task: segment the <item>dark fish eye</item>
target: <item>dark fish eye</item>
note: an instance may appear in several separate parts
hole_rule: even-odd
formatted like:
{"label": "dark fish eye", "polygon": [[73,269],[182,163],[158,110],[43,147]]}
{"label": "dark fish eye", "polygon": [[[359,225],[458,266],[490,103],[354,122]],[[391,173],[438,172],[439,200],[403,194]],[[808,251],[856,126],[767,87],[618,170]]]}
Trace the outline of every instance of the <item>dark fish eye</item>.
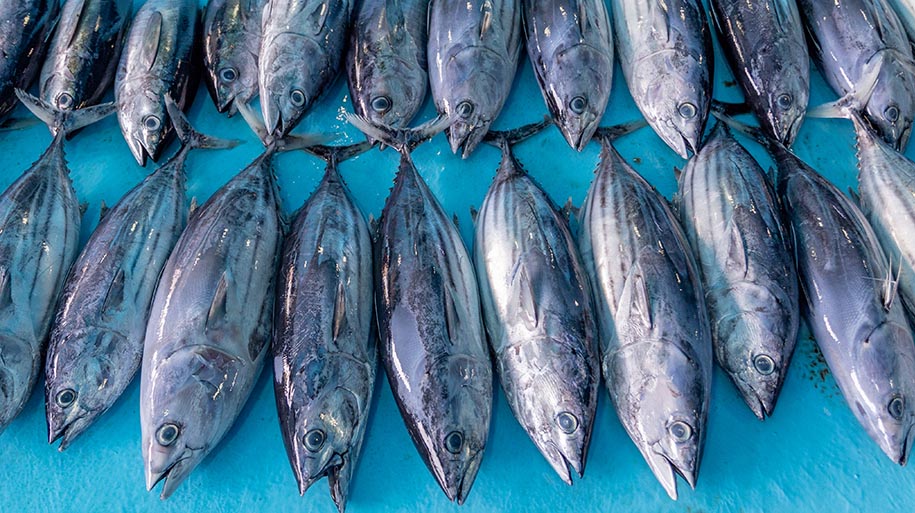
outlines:
{"label": "dark fish eye", "polygon": [[471,102],[467,101],[463,101],[457,105],[456,112],[457,110],[458,115],[465,119],[471,116],[474,110],[474,106]]}
{"label": "dark fish eye", "polygon": [[793,99],[791,95],[786,93],[783,93],[777,97],[776,101],[778,106],[783,109],[787,109],[792,105]]}
{"label": "dark fish eye", "polygon": [[905,406],[905,402],[902,396],[894,396],[888,404],[887,408],[889,413],[893,418],[897,420],[901,420],[904,414]]}
{"label": "dark fish eye", "polygon": [[305,105],[306,99],[305,95],[303,91],[299,89],[295,89],[290,92],[290,102],[296,107],[301,107]]}
{"label": "dark fish eye", "polygon": [[557,422],[560,428],[563,432],[567,434],[571,434],[575,432],[578,428],[579,422],[576,416],[569,412],[561,412],[557,417]]}
{"label": "dark fish eye", "polygon": [[890,122],[894,123],[898,120],[899,116],[899,111],[898,107],[894,105],[889,105],[884,111],[884,115],[886,119]]}
{"label": "dark fish eye", "polygon": [[225,67],[220,72],[220,78],[225,82],[231,83],[235,81],[238,77],[238,73],[236,69],[232,67]]}
{"label": "dark fish eye", "polygon": [[668,430],[675,442],[681,443],[689,440],[692,435],[692,428],[686,423],[682,421],[675,421],[668,426]]}
{"label": "dark fish eye", "polygon": [[585,110],[587,106],[587,99],[582,96],[576,96],[569,102],[569,107],[574,113],[578,114],[582,114]]}
{"label": "dark fish eye", "polygon": [[371,101],[371,108],[377,113],[382,114],[386,112],[391,108],[392,104],[391,100],[386,96],[375,96]]}
{"label": "dark fish eye", "polygon": [[460,453],[464,443],[463,435],[457,431],[452,431],[445,437],[444,442],[445,447],[447,451],[453,454],[458,454]]}
{"label": "dark fish eye", "polygon": [[767,375],[772,374],[775,370],[775,363],[773,359],[767,355],[761,354],[753,357],[753,364],[756,371],[763,375]]}
{"label": "dark fish eye", "polygon": [[305,448],[311,452],[318,452],[323,446],[327,437],[321,429],[313,429],[305,434],[303,441]]}
{"label": "dark fish eye", "polygon": [[144,127],[149,131],[154,131],[158,130],[161,126],[161,120],[157,116],[153,115],[149,115],[144,118],[143,123]]}
{"label": "dark fish eye", "polygon": [[57,405],[63,408],[67,408],[75,402],[77,395],[77,393],[72,389],[67,388],[60,391],[56,396],[56,401]]}
{"label": "dark fish eye", "polygon": [[162,446],[169,446],[175,442],[179,435],[180,429],[175,423],[166,423],[159,427],[156,433],[157,442]]}
{"label": "dark fish eye", "polygon": [[57,103],[59,108],[63,109],[67,109],[72,107],[73,101],[73,97],[68,93],[62,93],[58,96]]}
{"label": "dark fish eye", "polygon": [[681,117],[685,119],[690,119],[696,116],[697,112],[697,107],[693,104],[689,102],[682,102],[678,108],[678,112]]}

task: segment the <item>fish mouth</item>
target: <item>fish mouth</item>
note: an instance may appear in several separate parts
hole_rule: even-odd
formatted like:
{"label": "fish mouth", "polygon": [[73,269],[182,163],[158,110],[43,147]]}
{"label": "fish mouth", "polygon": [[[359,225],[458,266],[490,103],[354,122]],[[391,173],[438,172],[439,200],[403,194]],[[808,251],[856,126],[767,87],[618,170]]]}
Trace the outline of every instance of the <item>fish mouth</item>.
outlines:
{"label": "fish mouth", "polygon": [[83,414],[71,420],[68,420],[55,429],[51,424],[52,423],[49,419],[48,432],[48,444],[54,444],[57,440],[61,440],[57,451],[62,452],[69,447],[72,442],[76,437],[84,432],[86,428],[90,425],[91,419],[87,419]]}
{"label": "fish mouth", "polygon": [[573,471],[577,474],[579,478],[583,477],[584,469],[584,459],[580,456],[576,456],[573,460],[566,456],[553,441],[548,441],[548,454],[544,454],[550,464],[560,477],[566,484],[571,486],[573,483],[571,476]]}
{"label": "fish mouth", "polygon": [[782,145],[783,145],[787,148],[791,147],[796,138],[803,121],[804,117],[803,115],[798,115],[784,131],[780,135],[779,139]]}
{"label": "fish mouth", "polygon": [[135,137],[128,137],[127,142],[128,146],[132,154],[137,162],[141,167],[145,167],[147,158],[149,154],[143,141]]}
{"label": "fish mouth", "polygon": [[907,126],[901,130],[899,137],[896,140],[894,145],[896,150],[900,152],[903,152],[907,146],[908,142],[911,132],[911,126]]}
{"label": "fish mouth", "polygon": [[566,119],[557,123],[563,136],[569,145],[577,151],[581,152],[588,144],[591,140],[597,128],[597,117],[592,120],[588,120],[582,119],[576,122]]}
{"label": "fish mouth", "polygon": [[687,471],[678,467],[671,459],[664,454],[653,450],[652,450],[645,456],[652,471],[671,499],[676,501],[678,497],[676,477],[678,475],[684,479],[692,489],[695,489],[696,475],[695,471]]}
{"label": "fish mouth", "polygon": [[775,407],[781,386],[777,386],[771,393],[758,391],[754,386],[748,383],[736,375],[732,375],[732,379],[741,397],[745,403],[760,421],[764,421],[767,417],[771,417]]}
{"label": "fish mouth", "polygon": [[472,125],[462,120],[457,120],[450,125],[447,132],[449,142],[451,149],[454,154],[460,154],[463,159],[468,158],[483,139],[487,132],[488,123]]}
{"label": "fish mouth", "polygon": [[152,472],[147,465],[146,474],[146,481],[147,491],[151,491],[159,482],[165,480],[160,496],[160,500],[165,500],[170,497],[180,484],[185,480],[196,465],[194,461],[194,450],[186,449],[186,454],[177,459],[161,472]]}
{"label": "fish mouth", "polygon": [[450,501],[455,502],[459,505],[463,505],[469,493],[478,472],[482,459],[482,451],[478,450],[468,460],[463,473],[458,481],[449,483],[447,478],[439,467],[433,472],[435,477],[444,493]]}
{"label": "fish mouth", "polygon": [[895,455],[891,455],[891,457],[899,466],[906,466],[912,446],[915,441],[915,422],[909,426],[909,427],[905,435],[902,440],[902,444],[899,448],[899,452]]}

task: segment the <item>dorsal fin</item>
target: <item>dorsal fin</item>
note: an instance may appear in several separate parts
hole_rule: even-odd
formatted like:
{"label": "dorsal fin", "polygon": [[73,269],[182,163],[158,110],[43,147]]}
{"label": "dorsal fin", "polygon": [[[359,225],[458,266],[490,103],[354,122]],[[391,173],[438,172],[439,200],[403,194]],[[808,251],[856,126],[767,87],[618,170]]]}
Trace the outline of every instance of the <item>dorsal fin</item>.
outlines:
{"label": "dorsal fin", "polygon": [[80,202],[78,206],[80,214],[80,218],[81,217],[85,214],[88,209],[88,202]]}
{"label": "dorsal fin", "polygon": [[459,219],[456,213],[454,213],[452,217],[452,220],[455,227],[460,231],[460,228]]}
{"label": "dorsal fin", "polygon": [[163,22],[162,14],[158,11],[154,11],[151,15],[144,34],[141,48],[140,49],[140,61],[145,64],[149,71],[153,68],[158,52]]}
{"label": "dorsal fin", "polygon": [[198,208],[197,197],[195,196],[193,197],[192,197],[189,209],[189,215],[193,215],[197,210]]}
{"label": "dorsal fin", "polygon": [[470,206],[470,214],[472,222],[475,224],[477,221],[478,216],[479,212],[474,206]]}
{"label": "dorsal fin", "polygon": [[344,280],[338,280],[338,284],[336,290],[336,295],[334,303],[334,311],[332,329],[332,337],[335,342],[338,338],[346,325],[346,294]]}
{"label": "dorsal fin", "polygon": [[71,24],[71,33],[68,35],[61,34],[61,37],[66,37],[67,45],[69,47],[73,45],[79,30],[80,21],[84,19],[86,9],[89,4],[89,0],[68,0],[68,2],[79,2],[78,14]]}
{"label": "dorsal fin", "polygon": [[206,328],[207,331],[218,330],[225,322],[227,314],[227,296],[228,280],[227,273],[224,271],[218,283],[207,315]]}
{"label": "dorsal fin", "polygon": [[119,268],[108,288],[102,308],[103,315],[118,308],[124,301],[124,290],[125,274],[123,268]]}
{"label": "dorsal fin", "polygon": [[483,39],[491,27],[492,26],[493,10],[492,0],[484,0],[481,6],[482,15],[482,19],[480,33],[480,39]]}
{"label": "dorsal fin", "polygon": [[110,209],[107,205],[103,199],[100,204],[100,210],[99,221],[101,221],[106,215]]}
{"label": "dorsal fin", "polygon": [[0,265],[0,310],[7,308],[12,304],[11,289],[11,276],[6,266]]}

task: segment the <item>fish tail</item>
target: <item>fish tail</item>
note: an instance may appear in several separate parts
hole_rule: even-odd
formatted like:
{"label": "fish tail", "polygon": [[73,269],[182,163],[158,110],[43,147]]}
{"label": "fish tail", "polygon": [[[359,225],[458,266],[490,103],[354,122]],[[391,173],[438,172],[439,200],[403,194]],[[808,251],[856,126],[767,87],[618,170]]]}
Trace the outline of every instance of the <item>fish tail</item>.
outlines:
{"label": "fish tail", "polygon": [[865,63],[863,73],[858,83],[853,90],[837,100],[823,104],[807,110],[807,118],[843,118],[852,120],[857,125],[863,123],[863,118],[861,114],[869,101],[875,89],[884,60],[883,53],[878,53],[874,58]]}
{"label": "fish tail", "polygon": [[420,144],[430,139],[453,123],[450,118],[441,115],[415,128],[397,128],[373,123],[367,119],[353,113],[346,112],[345,116],[347,121],[372,139],[394,148],[402,153],[411,151]]}
{"label": "fish tail", "polygon": [[767,134],[759,127],[746,124],[732,117],[727,111],[727,107],[723,107],[715,100],[713,99],[711,109],[712,114],[719,122],[723,122],[726,126],[751,138],[767,148],[771,148],[775,145],[780,145],[782,144]]}
{"label": "fish tail", "polygon": [[331,166],[360,155],[375,145],[369,141],[361,141],[363,142],[348,145],[334,146],[320,144],[308,146],[302,149],[307,152],[325,161]]}
{"label": "fish tail", "polygon": [[170,95],[166,95],[165,100],[167,111],[177,135],[182,144],[187,151],[198,148],[207,149],[229,149],[239,145],[242,141],[235,139],[223,139],[207,135],[196,131],[192,126],[184,113]]}
{"label": "fish tail", "polygon": [[53,135],[63,132],[65,136],[94,123],[112,114],[117,110],[114,102],[105,103],[72,111],[60,109],[36,97],[21,89],[16,89],[16,94],[20,101],[37,117],[46,124]]}
{"label": "fish tail", "polygon": [[332,139],[332,136],[325,134],[288,134],[280,139],[268,132],[261,118],[254,111],[248,103],[240,102],[236,102],[236,106],[238,111],[249,126],[255,133],[270,153],[289,151],[308,148],[328,142]]}
{"label": "fish tail", "polygon": [[611,126],[603,127],[598,127],[593,135],[593,139],[611,141],[634,132],[648,125],[644,119],[639,119]]}
{"label": "fish tail", "polygon": [[495,131],[491,130],[484,136],[484,141],[501,148],[513,146],[539,133],[546,127],[553,124],[552,117],[545,116],[541,121],[525,125],[512,129],[504,131]]}

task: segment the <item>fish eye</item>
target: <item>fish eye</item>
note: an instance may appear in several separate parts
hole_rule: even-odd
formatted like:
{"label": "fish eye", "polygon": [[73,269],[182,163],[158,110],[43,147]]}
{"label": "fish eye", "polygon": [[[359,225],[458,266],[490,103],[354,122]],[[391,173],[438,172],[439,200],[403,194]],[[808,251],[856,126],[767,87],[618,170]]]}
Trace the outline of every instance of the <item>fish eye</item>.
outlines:
{"label": "fish eye", "polygon": [[323,446],[327,437],[321,429],[314,429],[307,432],[303,439],[304,446],[311,452],[318,452]]}
{"label": "fish eye", "polygon": [[457,105],[456,110],[459,116],[466,119],[471,116],[474,110],[474,105],[469,101],[463,101]]}
{"label": "fish eye", "polygon": [[678,108],[678,112],[681,117],[685,119],[690,119],[696,116],[697,112],[697,107],[693,104],[689,102],[682,102]]}
{"label": "fish eye", "polygon": [[453,431],[446,435],[444,440],[444,444],[447,451],[453,454],[458,454],[460,453],[464,443],[463,435],[457,431]]}
{"label": "fish eye", "polygon": [[143,120],[143,124],[146,130],[150,131],[154,131],[158,130],[161,126],[161,121],[158,116],[152,115],[147,115]]}
{"label": "fish eye", "polygon": [[68,93],[61,93],[57,99],[57,104],[59,108],[63,109],[67,109],[72,107],[73,101],[73,97]]}
{"label": "fish eye", "polygon": [[56,404],[62,408],[66,408],[70,406],[75,402],[77,397],[77,393],[72,389],[67,388],[60,391],[56,396]]}
{"label": "fish eye", "polygon": [[692,428],[686,423],[682,421],[675,421],[668,426],[668,430],[675,442],[681,443],[689,440],[692,435]]}
{"label": "fish eye", "polygon": [[763,375],[767,375],[772,374],[775,370],[775,363],[773,359],[767,355],[761,354],[753,357],[753,364],[756,371]]}
{"label": "fish eye", "polygon": [[894,105],[889,105],[884,111],[884,118],[890,122],[894,123],[898,120],[899,116],[899,108]]}
{"label": "fish eye", "polygon": [[782,109],[787,109],[792,105],[793,99],[791,95],[786,93],[783,93],[777,97],[776,101],[778,106]]}
{"label": "fish eye", "polygon": [[169,446],[173,444],[179,436],[180,429],[175,423],[166,423],[159,427],[156,433],[157,442],[162,446]]}
{"label": "fish eye", "polygon": [[290,100],[292,104],[296,107],[303,107],[306,101],[306,97],[303,91],[299,89],[295,89],[290,92]]}
{"label": "fish eye", "polygon": [[587,99],[582,96],[576,96],[569,102],[569,107],[574,113],[578,114],[582,114],[585,110],[587,106]]}
{"label": "fish eye", "polygon": [[895,395],[889,402],[887,406],[887,410],[892,417],[897,420],[901,420],[904,414],[905,406],[905,402],[902,396]]}
{"label": "fish eye", "polygon": [[386,96],[375,96],[371,101],[371,108],[377,113],[382,114],[390,110],[392,103],[390,99]]}
{"label": "fish eye", "polygon": [[238,77],[238,73],[236,69],[232,67],[227,67],[220,70],[219,74],[222,81],[229,83],[234,82]]}
{"label": "fish eye", "polygon": [[579,424],[577,417],[573,414],[569,412],[561,412],[557,417],[557,422],[560,428],[563,432],[567,434],[571,434],[575,432],[578,428]]}

